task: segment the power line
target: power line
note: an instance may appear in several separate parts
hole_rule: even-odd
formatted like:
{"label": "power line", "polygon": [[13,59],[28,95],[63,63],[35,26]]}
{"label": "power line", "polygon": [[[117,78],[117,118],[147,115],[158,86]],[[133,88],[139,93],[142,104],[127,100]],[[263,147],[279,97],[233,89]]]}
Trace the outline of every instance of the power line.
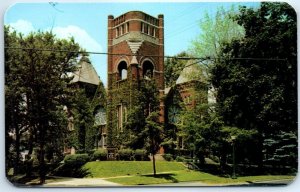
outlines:
{"label": "power line", "polygon": [[54,49],[48,49],[34,48],[14,47],[7,47],[6,45],[5,49],[27,50],[41,51],[60,52],[68,53],[87,54],[96,54],[101,55],[120,56],[135,56],[154,57],[160,57],[172,59],[187,60],[203,60],[201,61],[208,60],[226,59],[231,60],[248,60],[267,61],[285,61],[288,59],[280,58],[261,58],[247,57],[243,58],[239,57],[230,58],[220,57],[184,57],[160,55],[147,55],[135,54],[115,53],[100,52],[86,51],[74,51],[70,50]]}

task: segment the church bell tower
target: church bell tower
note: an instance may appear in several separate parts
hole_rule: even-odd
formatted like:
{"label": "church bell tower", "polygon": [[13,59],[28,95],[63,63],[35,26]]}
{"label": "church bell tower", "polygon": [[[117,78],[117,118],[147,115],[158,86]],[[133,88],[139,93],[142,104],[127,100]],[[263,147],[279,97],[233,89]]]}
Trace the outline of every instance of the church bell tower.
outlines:
{"label": "church bell tower", "polygon": [[[111,15],[108,16],[108,59],[107,63],[108,71],[108,96],[107,131],[108,145],[112,146],[116,146],[114,139],[117,135],[121,134],[124,130],[123,126],[127,116],[127,112],[133,105],[137,105],[134,98],[137,92],[137,84],[141,81],[147,79],[154,79],[160,95],[162,98],[164,91],[164,22],[163,15],[158,15],[157,18],[140,11],[131,11],[115,18]],[[162,100],[160,103],[160,122],[164,122],[164,106]]]}

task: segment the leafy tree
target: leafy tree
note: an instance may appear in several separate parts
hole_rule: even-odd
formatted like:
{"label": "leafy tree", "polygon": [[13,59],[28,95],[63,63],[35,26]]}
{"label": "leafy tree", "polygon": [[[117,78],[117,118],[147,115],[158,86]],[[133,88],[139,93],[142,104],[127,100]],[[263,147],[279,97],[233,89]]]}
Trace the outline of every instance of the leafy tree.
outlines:
{"label": "leafy tree", "polygon": [[180,75],[181,72],[184,68],[186,64],[186,60],[178,59],[181,57],[189,57],[189,55],[185,52],[183,52],[176,55],[175,58],[167,58],[164,63],[164,76],[166,87],[170,87],[175,85],[176,81]]}
{"label": "leafy tree", "polygon": [[[6,114],[6,118],[10,120],[6,123],[7,130],[21,133],[19,128],[26,131],[29,136],[27,142],[29,149],[29,155],[31,155],[34,146],[38,148],[40,182],[44,184],[46,172],[45,159],[46,149],[61,149],[65,133],[66,123],[65,118],[62,112],[62,106],[68,99],[68,90],[67,85],[71,79],[66,75],[73,70],[74,64],[78,55],[79,47],[72,38],[68,40],[63,40],[57,39],[51,32],[42,32],[32,33],[25,37],[18,35],[14,32],[10,32],[9,28],[5,28],[5,52],[6,56],[5,65],[5,73],[6,79],[5,83],[6,89],[6,100],[9,113]],[[14,125],[12,121],[18,114],[24,116],[24,121],[17,126]],[[64,50],[68,50],[71,52],[59,52],[43,51],[43,49]],[[12,95],[14,87],[17,87],[16,94],[18,99],[14,101]],[[17,154],[19,149],[18,143],[21,136],[16,139],[16,148]]]}
{"label": "leafy tree", "polygon": [[[286,3],[267,3],[263,2],[258,10],[251,8],[241,7],[240,12],[235,18],[239,25],[245,26],[245,39],[234,41],[225,45],[220,53],[221,57],[211,71],[212,75],[212,82],[218,92],[217,100],[218,102],[218,112],[223,118],[226,125],[233,126],[248,130],[254,129],[259,132],[257,150],[259,153],[256,157],[262,166],[263,136],[267,137],[271,134],[280,134],[281,131],[296,133],[297,129],[297,42],[296,14],[293,8]],[[239,58],[251,58],[249,59],[237,59]]]}
{"label": "leafy tree", "polygon": [[77,140],[77,144],[76,148],[77,148],[79,153],[84,153],[88,150],[90,150],[94,148],[94,139],[90,138],[93,136],[93,130],[94,118],[91,104],[85,93],[84,89],[78,89],[77,92],[74,104],[75,124],[76,133]]}
{"label": "leafy tree", "polygon": [[[5,128],[6,152],[6,168],[14,167],[14,174],[18,174],[20,161],[20,138],[22,134],[22,129],[25,121],[24,116],[24,108],[21,104],[24,100],[22,97],[22,88],[18,86],[20,82],[13,80],[17,79],[13,74],[20,70],[18,63],[14,62],[14,58],[20,57],[20,53],[15,50],[6,50],[5,53],[5,102],[6,100],[5,109],[5,120],[6,124]],[[9,27],[5,26],[4,30],[5,42],[5,46],[12,46],[10,47],[18,46],[18,34],[15,32],[10,32]],[[15,134],[15,138],[14,138],[9,134]],[[14,151],[9,150],[13,147]],[[6,170],[7,174],[8,170]]]}
{"label": "leafy tree", "polygon": [[155,160],[154,156],[158,150],[162,139],[162,127],[158,121],[159,117],[159,106],[158,91],[154,80],[145,80],[140,82],[140,88],[137,97],[137,101],[138,105],[133,106],[129,111],[129,114],[125,125],[126,129],[130,130],[132,132],[130,133],[131,141],[127,145],[131,148],[135,149],[139,149],[143,148],[147,150],[147,152],[152,154],[153,158],[153,172],[156,176]]}
{"label": "leafy tree", "polygon": [[201,20],[199,25],[202,32],[200,35],[193,40],[190,48],[190,52],[194,55],[201,57],[217,57],[221,50],[221,43],[228,43],[235,39],[240,39],[244,37],[245,32],[243,27],[236,21],[232,18],[236,12],[233,5],[229,10],[224,9],[223,7],[219,7],[215,15],[213,17],[206,12],[204,19]]}

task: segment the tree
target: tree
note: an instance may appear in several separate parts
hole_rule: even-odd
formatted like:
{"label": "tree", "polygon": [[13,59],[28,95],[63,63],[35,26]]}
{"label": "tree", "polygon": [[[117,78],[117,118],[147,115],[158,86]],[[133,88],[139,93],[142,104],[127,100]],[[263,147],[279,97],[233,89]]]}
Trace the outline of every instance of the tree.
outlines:
{"label": "tree", "polygon": [[[233,126],[248,130],[254,129],[259,132],[258,138],[260,142],[257,148],[260,155],[256,155],[262,167],[263,151],[263,137],[269,137],[270,134],[278,134],[282,131],[296,133],[297,129],[297,39],[296,14],[293,8],[286,3],[262,3],[260,8],[256,10],[252,8],[241,7],[240,12],[235,18],[238,24],[245,27],[245,38],[241,40],[236,40],[223,46],[219,56],[221,57],[211,71],[212,75],[212,82],[217,90],[218,112],[223,118],[226,125]],[[236,59],[238,58],[251,58],[249,59]]]}
{"label": "tree", "polygon": [[127,146],[134,149],[138,149],[145,148],[147,152],[152,154],[153,160],[153,172],[155,176],[156,174],[155,159],[155,155],[159,148],[160,144],[162,141],[162,127],[158,121],[159,119],[159,104],[158,91],[154,80],[145,80],[140,82],[140,88],[136,97],[138,105],[133,106],[129,111],[129,113],[125,127],[128,130],[130,130],[130,135],[131,139]]}
{"label": "tree", "polygon": [[[75,62],[78,55],[79,47],[74,41],[74,39],[64,40],[57,39],[51,32],[42,32],[32,33],[25,37],[18,35],[14,32],[11,32],[7,26],[5,36],[5,52],[6,56],[5,65],[5,74],[6,78],[5,85],[6,88],[5,93],[8,110],[14,113],[6,113],[6,119],[11,119],[6,123],[7,131],[13,129],[17,132],[21,133],[19,128],[24,129],[28,135],[27,145],[30,157],[34,147],[38,148],[40,182],[44,184],[46,172],[45,159],[46,148],[61,150],[64,137],[66,130],[66,118],[62,111],[62,107],[68,98],[68,91],[67,84],[72,80],[68,77],[68,73],[73,71]],[[23,114],[24,120],[18,126],[14,126],[12,121],[18,114]],[[68,50],[71,52],[64,52],[44,51],[44,49],[59,50]],[[18,100],[13,100],[13,94],[14,88],[16,88]],[[16,143],[20,142],[21,134],[16,139]],[[17,154],[20,147],[16,144],[16,148]]]}
{"label": "tree", "polygon": [[181,72],[184,68],[186,64],[186,60],[179,59],[177,58],[184,57],[189,57],[189,55],[185,52],[183,52],[176,55],[175,58],[167,58],[164,63],[164,76],[166,87],[170,87],[175,85],[176,81],[180,75]]}
{"label": "tree", "polygon": [[245,33],[243,26],[239,24],[232,18],[235,14],[235,8],[232,6],[229,10],[225,10],[223,7],[219,7],[215,15],[216,16],[211,16],[206,12],[204,19],[201,20],[199,25],[202,32],[200,35],[193,40],[190,48],[190,52],[194,55],[200,57],[217,57],[221,51],[221,47],[222,43],[228,43],[235,39],[242,39]]}

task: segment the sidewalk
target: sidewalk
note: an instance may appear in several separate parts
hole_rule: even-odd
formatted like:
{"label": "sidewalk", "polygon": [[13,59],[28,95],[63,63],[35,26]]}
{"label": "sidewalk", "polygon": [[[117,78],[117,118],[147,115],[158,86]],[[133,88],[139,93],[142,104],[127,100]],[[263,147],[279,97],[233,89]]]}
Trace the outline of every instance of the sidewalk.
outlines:
{"label": "sidewalk", "polygon": [[103,187],[110,186],[108,187],[117,186],[122,186],[119,184],[107,181],[103,179],[95,178],[69,178],[57,177],[52,179],[46,180],[46,184],[42,185],[45,187]]}

